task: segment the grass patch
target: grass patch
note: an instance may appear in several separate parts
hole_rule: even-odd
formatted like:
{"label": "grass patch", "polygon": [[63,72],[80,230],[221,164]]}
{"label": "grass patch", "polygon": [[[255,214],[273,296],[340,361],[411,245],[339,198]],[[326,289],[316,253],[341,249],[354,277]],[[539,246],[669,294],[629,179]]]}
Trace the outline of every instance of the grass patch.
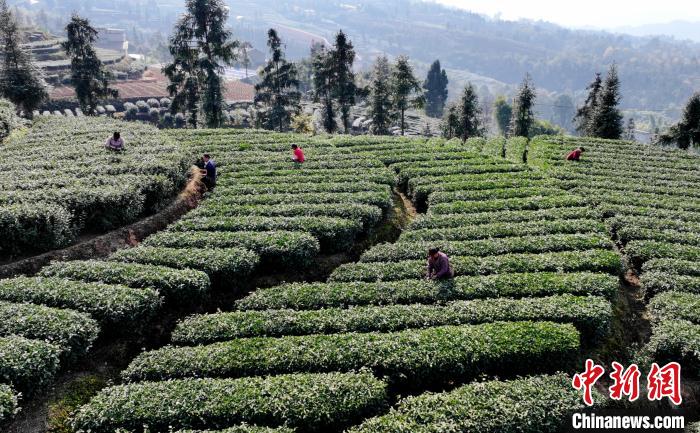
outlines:
{"label": "grass patch", "polygon": [[70,427],[70,420],[73,412],[83,405],[88,403],[92,397],[96,395],[99,391],[107,386],[107,381],[102,377],[95,375],[82,376],[69,383],[63,391],[56,398],[49,402],[47,422],[47,433],[73,433],[74,430]]}

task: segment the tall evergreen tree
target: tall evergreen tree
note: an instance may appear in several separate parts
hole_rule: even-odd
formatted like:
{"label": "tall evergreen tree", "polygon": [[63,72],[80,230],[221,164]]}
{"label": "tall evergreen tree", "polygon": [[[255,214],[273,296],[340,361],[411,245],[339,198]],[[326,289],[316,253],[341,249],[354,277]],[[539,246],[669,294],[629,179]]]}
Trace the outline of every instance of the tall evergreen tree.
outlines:
{"label": "tall evergreen tree", "polygon": [[621,99],[620,90],[620,81],[617,71],[617,67],[613,64],[610,68],[607,75],[599,97],[599,101],[594,111],[593,120],[594,127],[593,134],[595,137],[609,139],[620,139],[623,133],[623,116],[618,107]]}
{"label": "tall evergreen tree", "polygon": [[264,121],[267,128],[282,131],[288,128],[291,121],[292,114],[299,112],[299,103],[301,95],[299,91],[299,82],[297,78],[297,71],[295,65],[287,61],[282,50],[282,44],[277,32],[271,28],[268,32],[268,40],[267,44],[270,50],[270,58],[260,74],[261,81],[255,87],[255,103],[261,103],[267,107],[264,117]]}
{"label": "tall evergreen tree", "polygon": [[593,136],[595,133],[594,116],[598,106],[600,94],[603,86],[601,74],[597,72],[594,79],[587,88],[589,92],[586,100],[583,106],[578,109],[574,118],[575,128],[578,133],[583,136]]}
{"label": "tall evergreen tree", "polygon": [[0,95],[8,99],[18,106],[22,108],[26,115],[30,115],[44,100],[48,98],[47,87],[40,70],[35,65],[30,55],[21,45],[21,37],[16,20],[6,4],[6,0],[0,0],[0,39],[2,43],[0,50],[0,56],[2,56],[2,67],[0,71]]}
{"label": "tall evergreen tree", "polygon": [[494,110],[495,114],[496,122],[500,131],[503,136],[508,136],[510,124],[511,119],[513,111],[511,104],[508,103],[505,96],[501,95],[495,100],[494,105]]}
{"label": "tall evergreen tree", "polygon": [[174,100],[170,108],[173,112],[184,110],[189,111],[189,122],[194,128],[197,124],[197,115],[200,103],[207,127],[219,127],[224,121],[224,110],[225,106],[222,74],[225,66],[233,65],[236,59],[238,42],[231,39],[233,34],[226,27],[229,11],[223,0],[186,0],[186,12],[181,16],[170,39],[170,51],[174,60],[163,69],[170,82],[169,91]]}
{"label": "tall evergreen tree", "polygon": [[630,141],[635,141],[635,135],[636,125],[635,121],[633,117],[630,117],[627,122],[625,138],[626,139]]}
{"label": "tall evergreen tree", "polygon": [[533,111],[534,103],[536,96],[534,85],[528,73],[519,88],[518,92],[514,100],[509,132],[510,136],[516,137],[520,136],[529,138],[535,119]]}
{"label": "tall evergreen tree", "polygon": [[90,24],[88,20],[74,14],[66,28],[67,40],[62,43],[62,47],[71,60],[71,82],[73,86],[82,111],[87,114],[95,114],[99,98],[118,97],[118,91],[109,87],[109,82],[112,76],[104,67],[99,59],[93,46],[97,38],[97,32]]}
{"label": "tall evergreen tree", "polygon": [[459,130],[460,126],[459,112],[458,108],[456,104],[450,104],[444,112],[442,124],[441,123],[442,135],[443,137],[449,139],[455,138],[459,134]]}
{"label": "tall evergreen tree", "polygon": [[341,120],[346,134],[349,130],[350,116],[350,111],[355,102],[355,97],[357,90],[355,79],[355,75],[352,70],[355,58],[355,52],[352,43],[341,30],[336,36],[334,48],[331,52],[332,63],[333,67],[333,96],[337,100],[340,110]]}
{"label": "tall evergreen tree", "polygon": [[372,74],[372,82],[370,88],[370,116],[372,121],[371,132],[377,135],[385,135],[389,134],[389,128],[391,124],[392,110],[390,89],[389,85],[390,71],[390,67],[389,62],[386,56],[379,56],[375,63]]}
{"label": "tall evergreen tree", "polygon": [[483,129],[480,118],[481,112],[478,97],[472,84],[468,83],[465,88],[461,97],[459,107],[459,122],[458,135],[464,142],[469,138],[483,135]]}
{"label": "tall evergreen tree", "polygon": [[447,99],[448,95],[448,78],[445,70],[441,68],[440,60],[436,60],[431,66],[426,79],[423,85],[425,92],[425,110],[427,116],[434,117],[442,117]]}
{"label": "tall evergreen tree", "polygon": [[321,46],[315,53],[312,63],[313,73],[314,95],[314,100],[322,103],[323,128],[328,133],[334,133],[337,129],[337,123],[335,117],[335,110],[333,96],[335,82],[334,78],[333,55]]}
{"label": "tall evergreen tree", "polygon": [[399,56],[393,68],[391,76],[391,81],[394,109],[398,111],[400,121],[401,135],[405,135],[405,111],[409,108],[422,106],[424,101],[421,91],[421,87],[414,74],[407,56]]}
{"label": "tall evergreen tree", "polygon": [[676,144],[680,149],[687,149],[691,147],[700,147],[700,91],[691,97],[685,106],[682,118],[676,125],[672,126],[668,132],[659,137],[659,143],[666,145]]}

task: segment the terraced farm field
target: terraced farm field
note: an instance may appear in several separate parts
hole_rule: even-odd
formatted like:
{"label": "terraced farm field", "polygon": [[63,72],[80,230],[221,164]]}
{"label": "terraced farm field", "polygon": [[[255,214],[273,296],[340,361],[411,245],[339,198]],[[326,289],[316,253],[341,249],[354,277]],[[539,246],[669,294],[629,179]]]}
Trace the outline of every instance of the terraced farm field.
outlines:
{"label": "terraced farm field", "polygon": [[[190,163],[203,153],[213,154],[220,171],[217,187],[190,214],[136,246],[98,260],[53,263],[35,276],[0,280],[0,313],[5,350],[0,355],[0,417],[30,398],[98,346],[125,335],[166,327],[165,339],[127,360],[119,376],[76,411],[71,422],[74,431],[109,432],[223,431],[228,432],[560,432],[572,413],[584,407],[580,392],[571,387],[571,378],[589,357],[603,364],[647,360],[683,362],[685,380],[698,379],[698,281],[694,186],[697,158],[685,153],[618,142],[552,138],[453,141],[375,137],[312,137],[256,131],[207,130],[170,132],[164,139],[179,145],[179,154]],[[425,256],[429,247],[438,247],[450,256],[455,278],[438,282],[425,280]],[[418,212],[395,240],[376,237],[401,199],[409,200]],[[325,278],[304,281],[308,272],[332,255],[344,258]],[[563,163],[564,152],[582,144],[588,148],[582,163]],[[308,161],[299,167],[290,161],[290,143],[302,145]],[[274,275],[293,276],[294,282],[258,283]],[[616,407],[595,390],[599,407]],[[357,254],[357,246],[378,239],[382,240]],[[22,320],[30,312],[38,321],[30,326]],[[176,315],[176,323],[161,320]]]}

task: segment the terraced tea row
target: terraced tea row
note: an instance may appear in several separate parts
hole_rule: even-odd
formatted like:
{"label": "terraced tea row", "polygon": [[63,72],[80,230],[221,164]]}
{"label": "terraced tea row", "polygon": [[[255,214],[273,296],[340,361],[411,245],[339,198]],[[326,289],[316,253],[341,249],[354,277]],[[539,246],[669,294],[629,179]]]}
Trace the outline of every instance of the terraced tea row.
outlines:
{"label": "terraced tea row", "polygon": [[[204,382],[211,393],[221,384],[249,383],[264,374],[272,381],[290,374],[312,375],[367,369],[384,380],[385,392],[394,393],[397,387],[423,388],[428,384],[469,381],[479,374],[506,376],[552,372],[569,367],[587,347],[606,337],[612,318],[611,298],[616,294],[621,263],[607,236],[607,229],[586,206],[586,199],[564,192],[556,183],[520,163],[504,162],[452,143],[399,140],[381,143],[345,138],[332,143],[351,156],[340,160],[338,176],[353,176],[351,165],[379,159],[395,171],[400,185],[436,185],[435,189],[410,198],[429,208],[429,214],[413,223],[396,244],[385,244],[369,249],[358,263],[340,266],[326,283],[284,285],[256,291],[236,304],[239,311],[192,316],[179,324],[173,335],[173,345],[141,354],[122,375],[125,381],[134,383],[106,389],[80,411],[75,425],[101,432],[120,427],[135,428],[164,426],[165,403],[176,397],[200,399],[198,404],[168,409],[168,422],[174,428],[223,428],[246,422],[271,427],[297,427],[303,431],[328,431],[329,427],[296,418],[284,410],[280,418],[262,418],[238,407],[226,406],[226,419],[219,417],[226,403],[200,391]],[[273,163],[264,164],[262,171],[242,170],[225,181],[237,195],[211,201],[217,210],[200,209],[166,233],[155,238],[182,239],[176,232],[257,224],[258,216],[241,223],[239,214],[227,205],[258,206],[285,213],[294,189],[286,186],[276,194],[262,179],[274,173],[316,192],[303,194],[303,200],[327,194],[351,197],[356,189],[334,180],[326,186],[312,184]],[[555,417],[535,431],[553,431],[560,426],[561,414],[580,407],[567,386],[554,389],[561,376],[536,376],[510,382],[487,381],[481,398],[473,393],[483,385],[469,385],[437,395],[441,402],[478,400],[486,407],[494,404],[499,395],[527,394],[524,405]],[[476,408],[454,404],[455,413],[436,409],[426,396],[400,403],[388,416],[367,420],[357,431],[381,431],[381,426],[404,422],[420,431],[482,419],[485,415]],[[447,281],[425,281],[426,246],[440,245],[450,254],[457,277]],[[333,420],[333,432],[386,409],[387,395],[353,413]],[[490,422],[506,430],[529,431],[524,420],[504,412]],[[143,407],[154,391],[164,396],[164,402],[154,402],[148,411],[132,411],[127,408]],[[504,142],[482,143],[482,149],[502,156]],[[373,163],[363,167],[368,176],[382,168]],[[448,171],[444,189],[438,174]],[[459,188],[467,184],[476,186],[469,193]],[[201,224],[192,221],[204,218],[217,220]],[[546,406],[536,399],[546,395],[549,402]],[[245,197],[259,191],[264,198]],[[297,224],[313,224],[296,216]],[[324,161],[318,170],[331,170]],[[275,400],[289,398],[276,392]],[[363,198],[364,206],[377,204]],[[422,176],[433,180],[421,184]],[[313,206],[325,203],[319,197]],[[299,207],[287,212],[304,212]],[[256,152],[274,150],[269,146]]]}
{"label": "terraced tea row", "polygon": [[[695,264],[700,257],[700,196],[696,191],[700,185],[699,158],[683,151],[657,148],[636,143],[586,139],[570,139],[562,140],[540,137],[530,145],[530,163],[547,168],[549,172],[560,179],[562,187],[587,198],[599,211],[625,255],[630,267],[640,273],[642,286],[646,293],[653,316],[653,337],[648,347],[661,360],[686,360],[693,346],[690,342],[695,331],[691,316],[682,313],[694,304],[694,297],[700,287],[700,275]],[[581,162],[568,163],[563,160],[564,153],[575,146],[585,146],[586,151]],[[678,318],[668,313],[673,308],[679,312]],[[691,356],[687,360],[690,367],[694,362]],[[691,375],[698,375],[695,369]]]}
{"label": "terraced tea row", "polygon": [[49,119],[38,120],[28,133],[6,141],[0,150],[1,162],[0,167],[5,175],[0,184],[0,255],[6,258],[12,255],[41,252],[69,245],[83,231],[102,231],[132,222],[144,214],[157,210],[178,191],[184,182],[187,169],[192,162],[173,142],[152,127],[134,124],[122,133],[128,149],[118,154],[104,149],[105,140],[122,127],[122,123],[101,119]]}

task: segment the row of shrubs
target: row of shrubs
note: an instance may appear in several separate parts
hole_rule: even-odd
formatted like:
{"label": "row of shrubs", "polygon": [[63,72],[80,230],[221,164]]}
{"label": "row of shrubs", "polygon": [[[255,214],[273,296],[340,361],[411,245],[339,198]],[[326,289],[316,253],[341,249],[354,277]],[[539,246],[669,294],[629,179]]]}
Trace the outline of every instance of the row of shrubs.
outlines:
{"label": "row of shrubs", "polygon": [[241,248],[177,248],[146,246],[139,246],[134,248],[120,250],[110,256],[110,260],[116,261],[163,266],[180,269],[196,269],[206,272],[209,276],[224,279],[249,276],[258,264],[260,257],[252,251]]}
{"label": "row of shrubs", "polygon": [[249,232],[245,231],[231,232],[222,232],[190,231],[186,232],[168,231],[151,236],[141,245],[150,247],[167,248],[211,248],[216,249],[243,248],[254,252],[259,255],[262,262],[268,265],[301,265],[308,264],[320,251],[319,241],[307,232],[277,231]]}
{"label": "row of shrubs", "polygon": [[407,228],[410,230],[437,228],[451,228],[491,223],[495,222],[508,223],[517,223],[535,221],[549,221],[583,219],[594,219],[600,215],[598,211],[588,207],[577,207],[567,207],[551,208],[536,210],[501,210],[489,212],[481,212],[457,214],[431,214],[417,217]]}
{"label": "row of shrubs", "polygon": [[[615,252],[604,250],[589,250],[585,251],[534,254],[507,254],[498,256],[478,257],[451,257],[451,263],[456,275],[485,275],[497,273],[538,272],[580,272],[585,271],[617,274],[622,270],[620,258]],[[415,278],[421,278],[426,277],[425,260],[408,260],[383,264],[379,266],[375,263],[358,263],[342,265],[335,270],[330,277],[330,281],[346,282],[351,281],[388,281]]]}
{"label": "row of shrubs", "polygon": [[0,195],[0,255],[5,257],[38,252],[64,247],[74,241],[79,234],[86,230],[106,230],[133,222],[142,215],[154,211],[184,183],[188,160],[173,142],[157,133],[153,128],[141,124],[123,133],[127,145],[127,152],[117,155],[104,149],[105,140],[116,130],[121,129],[121,124],[108,119],[88,118],[73,119],[63,118],[43,118],[37,120],[29,132],[4,144],[0,152],[2,169],[5,174]]}
{"label": "row of shrubs", "polygon": [[223,428],[242,423],[275,426],[302,427],[305,431],[318,432],[337,430],[383,411],[388,401],[386,384],[367,372],[355,373],[296,374],[234,379],[189,379],[121,385],[104,389],[86,405],[79,409],[73,421],[73,428],[78,432],[112,433],[121,428],[134,432],[157,431],[185,428]]}
{"label": "row of shrubs", "polygon": [[185,219],[171,225],[170,230],[186,232],[197,231],[219,232],[226,231],[234,232],[239,231],[303,231],[309,233],[318,239],[321,249],[328,251],[342,251],[349,247],[357,235],[363,231],[362,220],[318,216],[308,217],[288,217],[238,216],[225,217],[210,216],[212,217]]}
{"label": "row of shrubs", "polygon": [[61,278],[47,277],[15,277],[17,278],[0,280],[0,300],[17,303],[34,303],[56,308],[66,308],[89,314],[102,325],[113,328],[121,327],[134,328],[153,317],[162,304],[162,300],[157,292],[152,289],[137,289],[119,285],[111,285],[100,283],[91,283],[79,281],[72,281]]}
{"label": "row of shrubs", "polygon": [[351,203],[340,206],[336,204],[288,204],[266,205],[230,206],[222,204],[207,203],[207,206],[200,207],[185,215],[182,219],[193,219],[207,217],[250,217],[254,216],[267,217],[326,217],[359,220],[365,228],[374,227],[381,219],[383,214],[381,209],[373,205]]}
{"label": "row of shrubs", "polygon": [[448,241],[444,240],[428,241],[408,241],[402,240],[396,243],[377,245],[363,254],[360,259],[361,262],[394,262],[404,260],[419,259],[425,257],[429,248],[436,247],[450,256],[475,256],[482,257],[518,253],[543,253],[600,249],[612,249],[612,243],[606,236],[594,234],[549,234],[547,235],[481,239],[468,241]]}
{"label": "row of shrubs", "polygon": [[317,310],[287,310],[243,311],[193,316],[179,323],[173,333],[172,342],[178,345],[196,345],[249,337],[321,334],[359,332],[392,332],[406,329],[453,325],[475,324],[502,321],[548,321],[560,323],[573,323],[589,341],[604,336],[609,328],[612,312],[610,303],[602,297],[559,295],[542,298],[494,299],[452,302],[442,305],[415,305],[363,306],[348,309],[328,308]]}
{"label": "row of shrubs", "polygon": [[516,298],[539,297],[568,294],[581,296],[592,295],[612,299],[617,289],[619,282],[616,276],[599,273],[560,273],[506,273],[483,276],[462,276],[446,281],[406,280],[368,283],[358,282],[300,283],[282,285],[270,288],[259,289],[237,302],[237,309],[244,310],[287,309],[304,310],[313,310],[323,308],[342,308],[350,306],[407,304],[430,304],[462,300],[493,298]]}
{"label": "row of shrubs", "polygon": [[402,234],[400,240],[407,241],[449,240],[454,241],[483,239],[531,236],[554,234],[606,233],[606,226],[599,221],[591,219],[574,219],[570,220],[530,221],[513,223],[509,222],[499,222],[450,228],[415,228]]}
{"label": "row of shrubs", "polygon": [[477,213],[524,210],[540,210],[569,207],[582,207],[588,205],[587,200],[582,197],[568,194],[566,195],[556,196],[534,197],[503,199],[479,201],[459,201],[451,203],[441,203],[430,207],[429,213],[435,215],[473,213]]}
{"label": "row of shrubs", "polygon": [[411,386],[477,377],[481,374],[512,374],[566,368],[579,351],[579,333],[571,324],[556,324],[549,322],[498,322],[468,326],[446,326],[386,333],[358,333],[241,339],[201,346],[187,347],[166,347],[141,354],[121,374],[127,381],[154,381],[188,377],[234,377],[305,372],[352,371],[370,367],[379,376],[385,375],[396,381],[407,381]]}
{"label": "row of shrubs", "polygon": [[8,385],[0,384],[0,425],[1,425],[9,420],[15,415],[18,410],[18,397],[12,388]]}
{"label": "row of shrubs", "polygon": [[[573,413],[582,410],[583,406],[580,395],[571,385],[571,378],[566,373],[549,376],[536,376],[506,381],[493,380],[468,384],[448,392],[436,393],[428,393],[403,399],[387,414],[367,420],[359,426],[351,428],[347,433],[392,433],[401,432],[424,433],[477,431],[481,433],[556,433],[563,429]],[[601,402],[603,398],[598,391],[594,389],[594,401]]]}

